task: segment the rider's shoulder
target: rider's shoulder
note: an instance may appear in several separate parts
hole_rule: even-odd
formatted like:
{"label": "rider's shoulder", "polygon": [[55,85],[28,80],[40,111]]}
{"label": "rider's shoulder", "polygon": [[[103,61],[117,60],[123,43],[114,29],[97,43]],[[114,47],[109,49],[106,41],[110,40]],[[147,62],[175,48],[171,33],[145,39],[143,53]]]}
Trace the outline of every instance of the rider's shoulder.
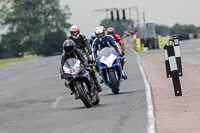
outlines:
{"label": "rider's shoulder", "polygon": [[112,35],[105,35],[105,39],[114,39]]}
{"label": "rider's shoulder", "polygon": [[120,36],[117,34],[115,34],[114,38],[115,36],[115,39],[120,39]]}
{"label": "rider's shoulder", "polygon": [[93,44],[100,42],[96,37],[93,42]]}
{"label": "rider's shoulder", "polygon": [[85,35],[79,34],[79,36],[81,39],[85,39],[87,37]]}
{"label": "rider's shoulder", "polygon": [[79,49],[75,49],[75,53],[81,53],[83,52]]}

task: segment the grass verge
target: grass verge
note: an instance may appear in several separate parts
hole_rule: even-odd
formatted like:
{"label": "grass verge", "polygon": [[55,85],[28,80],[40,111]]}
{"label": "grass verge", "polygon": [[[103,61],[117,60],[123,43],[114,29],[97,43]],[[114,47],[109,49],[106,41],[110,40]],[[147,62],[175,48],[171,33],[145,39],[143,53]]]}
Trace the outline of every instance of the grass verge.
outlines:
{"label": "grass verge", "polygon": [[21,61],[25,60],[38,58],[42,58],[44,56],[38,56],[36,57],[21,58],[12,58],[4,59],[0,59],[0,65],[6,64],[12,62]]}

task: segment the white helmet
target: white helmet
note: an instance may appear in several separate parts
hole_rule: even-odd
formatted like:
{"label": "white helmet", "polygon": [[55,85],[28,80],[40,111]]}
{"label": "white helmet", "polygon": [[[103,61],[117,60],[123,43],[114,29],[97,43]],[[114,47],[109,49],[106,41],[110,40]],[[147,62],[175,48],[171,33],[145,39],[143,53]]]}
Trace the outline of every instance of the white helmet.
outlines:
{"label": "white helmet", "polygon": [[96,34],[93,32],[91,36],[92,40],[94,40],[96,38]]}
{"label": "white helmet", "polygon": [[[95,33],[97,37],[100,41],[103,41],[105,38],[105,28],[103,26],[99,26],[95,28]],[[98,37],[98,34],[103,34],[103,37]]]}

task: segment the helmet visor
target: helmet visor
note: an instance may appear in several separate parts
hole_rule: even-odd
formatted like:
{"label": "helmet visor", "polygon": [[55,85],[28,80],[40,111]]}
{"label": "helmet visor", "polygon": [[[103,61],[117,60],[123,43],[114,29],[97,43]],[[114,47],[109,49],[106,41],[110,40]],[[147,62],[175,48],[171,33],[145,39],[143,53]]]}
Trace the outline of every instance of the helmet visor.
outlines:
{"label": "helmet visor", "polygon": [[64,47],[64,51],[69,52],[74,50],[74,46],[70,46],[72,47]]}
{"label": "helmet visor", "polygon": [[107,32],[108,35],[114,35],[113,32]]}
{"label": "helmet visor", "polygon": [[73,36],[77,36],[78,35],[78,31],[73,32],[71,33]]}
{"label": "helmet visor", "polygon": [[103,37],[103,33],[99,33],[101,34],[97,34],[98,39],[99,38],[102,38]]}

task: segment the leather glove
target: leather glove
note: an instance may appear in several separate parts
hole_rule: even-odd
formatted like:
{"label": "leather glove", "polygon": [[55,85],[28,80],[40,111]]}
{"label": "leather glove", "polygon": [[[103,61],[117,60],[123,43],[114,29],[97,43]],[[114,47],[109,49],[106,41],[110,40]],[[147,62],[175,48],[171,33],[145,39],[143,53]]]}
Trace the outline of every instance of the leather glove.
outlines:
{"label": "leather glove", "polygon": [[119,57],[123,57],[123,56],[120,52],[119,55],[118,53]]}

